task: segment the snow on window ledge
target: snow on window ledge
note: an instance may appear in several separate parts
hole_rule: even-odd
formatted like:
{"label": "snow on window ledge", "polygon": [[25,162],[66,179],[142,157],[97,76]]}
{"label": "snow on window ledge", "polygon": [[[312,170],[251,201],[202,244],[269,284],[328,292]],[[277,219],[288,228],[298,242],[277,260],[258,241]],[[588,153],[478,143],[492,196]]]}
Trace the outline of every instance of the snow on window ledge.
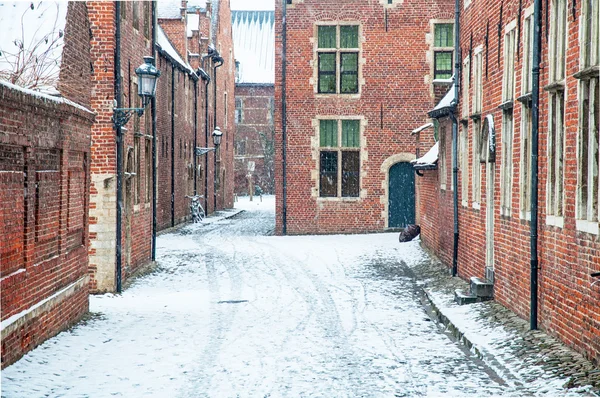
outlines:
{"label": "snow on window ledge", "polygon": [[462,202],[462,206],[464,207],[468,207],[468,202],[467,200],[463,200]]}
{"label": "snow on window ledge", "polygon": [[564,217],[555,216],[551,215],[547,215],[546,218],[546,224],[552,226],[554,226],[560,228],[564,228]]}
{"label": "snow on window ledge", "polygon": [[581,232],[584,232],[596,235],[600,235],[600,228],[598,222],[591,221],[585,220],[576,220],[576,229]]}
{"label": "snow on window ledge", "polygon": [[480,210],[481,206],[480,208],[480,203],[476,202],[473,202],[472,204],[472,208],[478,210]]}

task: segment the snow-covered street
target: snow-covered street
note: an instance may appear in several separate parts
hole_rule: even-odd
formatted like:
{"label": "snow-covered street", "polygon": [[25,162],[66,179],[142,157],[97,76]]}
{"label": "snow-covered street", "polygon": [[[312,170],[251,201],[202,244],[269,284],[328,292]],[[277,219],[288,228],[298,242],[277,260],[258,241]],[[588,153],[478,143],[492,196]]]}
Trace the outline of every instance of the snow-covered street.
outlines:
{"label": "snow-covered street", "polygon": [[135,281],[122,295],[91,296],[91,318],[41,345],[15,364],[2,371],[2,397],[141,397],[274,397],[285,396],[360,397],[500,395],[525,393],[512,389],[479,360],[454,341],[427,315],[418,284],[411,276],[410,266],[424,258],[418,242],[399,244],[397,234],[271,237],[274,226],[274,198],[265,196],[263,203],[240,198],[239,206],[246,210],[235,217],[191,225],[158,238],[158,270]]}

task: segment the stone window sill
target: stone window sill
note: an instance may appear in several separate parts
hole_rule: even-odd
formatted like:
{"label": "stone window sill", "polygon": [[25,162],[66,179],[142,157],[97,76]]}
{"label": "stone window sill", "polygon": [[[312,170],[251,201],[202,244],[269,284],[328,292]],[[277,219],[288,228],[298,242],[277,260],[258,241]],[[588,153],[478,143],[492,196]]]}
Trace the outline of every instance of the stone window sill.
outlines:
{"label": "stone window sill", "polygon": [[598,235],[600,234],[598,221],[596,222],[585,220],[576,220],[576,229],[581,232],[590,233],[588,234]]}
{"label": "stone window sill", "polygon": [[480,210],[481,207],[480,204],[481,203],[475,202],[472,203],[472,208],[478,210]]}
{"label": "stone window sill", "polygon": [[546,215],[546,224],[552,226],[554,226],[560,228],[564,228],[564,217],[550,215]]}

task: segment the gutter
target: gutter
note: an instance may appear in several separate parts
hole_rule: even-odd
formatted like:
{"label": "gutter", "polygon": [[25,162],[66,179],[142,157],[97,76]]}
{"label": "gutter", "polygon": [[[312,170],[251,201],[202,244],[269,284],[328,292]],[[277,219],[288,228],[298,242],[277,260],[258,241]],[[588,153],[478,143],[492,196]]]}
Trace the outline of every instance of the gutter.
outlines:
{"label": "gutter", "polygon": [[[116,231],[115,243],[116,247],[116,292],[121,294],[122,288],[122,224],[123,192],[122,188],[123,178],[123,136],[121,127],[116,127],[116,156],[117,170]],[[116,108],[122,108],[121,65],[121,22],[120,18],[121,12],[121,1],[115,1],[115,61],[114,65],[115,87]]]}
{"label": "gutter", "polygon": [[194,137],[192,155],[193,153],[193,168],[194,168],[193,172],[194,186],[194,196],[198,195],[197,194],[197,158],[196,154],[197,140],[197,113],[198,103],[197,99],[198,91],[198,81],[194,79]]}
{"label": "gutter", "polygon": [[[206,58],[207,58],[211,55],[208,54],[201,57],[201,63],[201,76],[205,83],[205,97],[204,101],[205,115],[205,147],[208,147],[209,133],[208,120],[209,122],[208,101],[209,100],[208,93],[208,86],[211,81],[210,77],[205,71],[205,67],[204,63]],[[208,154],[205,158],[205,170],[204,174],[205,178],[204,184],[205,188],[204,199],[204,209],[207,216],[209,212],[208,205],[208,161]]]}
{"label": "gutter", "polygon": [[531,196],[530,249],[530,264],[531,268],[530,275],[530,329],[534,330],[538,329],[538,227],[538,155],[539,133],[539,81],[541,54],[541,0],[534,0],[534,13],[533,17],[534,33],[533,51],[532,74],[532,133],[531,176]]}
{"label": "gutter", "polygon": [[287,35],[287,23],[286,19],[287,11],[287,0],[282,0],[283,5],[282,28],[282,106],[281,104],[282,112],[282,184],[283,182],[282,191],[282,234],[287,235],[287,169],[286,165],[287,151],[287,130],[286,125],[287,121],[286,90],[286,57]]}
{"label": "gutter", "polygon": [[[454,110],[451,114],[452,122],[452,156],[453,178],[453,233],[454,237],[453,246],[453,254],[451,275],[454,277],[457,276],[458,270],[457,257],[458,259],[459,237],[458,202],[458,168],[457,155],[458,121],[456,115],[456,104]],[[454,37],[454,45],[455,43],[454,54],[455,61],[454,76],[455,104],[459,103],[459,84],[461,72],[460,47],[459,45],[460,39],[460,0],[455,0],[455,14]]]}
{"label": "gutter", "polygon": [[175,64],[172,63],[171,74],[171,227],[175,227],[175,159],[175,121],[174,117],[175,113],[175,101],[174,97],[175,93]]}
{"label": "gutter", "polygon": [[[214,63],[213,66],[213,77],[214,81],[213,88],[214,92],[213,101],[213,128],[217,128],[217,69],[224,64],[224,60],[215,49],[215,53],[212,57]],[[215,148],[213,159],[214,174],[213,181],[213,199],[214,201],[213,206],[213,211],[217,211],[217,148]]]}
{"label": "gutter", "polygon": [[[156,101],[155,95],[151,100],[152,124],[152,227],[151,250],[151,260],[156,261],[156,245],[157,223],[157,200],[156,196],[157,192],[157,171],[156,167],[157,161],[156,147],[157,137],[157,124]],[[156,30],[157,25],[156,0],[154,0],[152,3],[151,13],[152,11],[152,50],[154,59],[156,60]]]}

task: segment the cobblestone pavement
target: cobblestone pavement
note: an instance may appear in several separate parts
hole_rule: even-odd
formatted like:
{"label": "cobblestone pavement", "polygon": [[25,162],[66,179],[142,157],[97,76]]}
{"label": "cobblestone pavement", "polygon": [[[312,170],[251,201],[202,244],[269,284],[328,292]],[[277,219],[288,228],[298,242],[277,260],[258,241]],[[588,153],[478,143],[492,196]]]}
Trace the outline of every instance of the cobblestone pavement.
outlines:
{"label": "cobblestone pavement", "polygon": [[[411,268],[416,278],[420,281],[434,312],[438,318],[455,336],[506,379],[511,380],[513,384],[526,386],[540,380],[559,379],[563,380],[564,387],[571,391],[600,397],[600,368],[555,338],[539,330],[533,331],[529,330],[529,323],[498,303],[491,301],[460,306],[454,303],[454,290],[468,290],[468,283],[459,278],[451,278],[447,268],[430,253],[428,258],[414,264]],[[502,330],[497,339],[485,338],[498,330]]]}

